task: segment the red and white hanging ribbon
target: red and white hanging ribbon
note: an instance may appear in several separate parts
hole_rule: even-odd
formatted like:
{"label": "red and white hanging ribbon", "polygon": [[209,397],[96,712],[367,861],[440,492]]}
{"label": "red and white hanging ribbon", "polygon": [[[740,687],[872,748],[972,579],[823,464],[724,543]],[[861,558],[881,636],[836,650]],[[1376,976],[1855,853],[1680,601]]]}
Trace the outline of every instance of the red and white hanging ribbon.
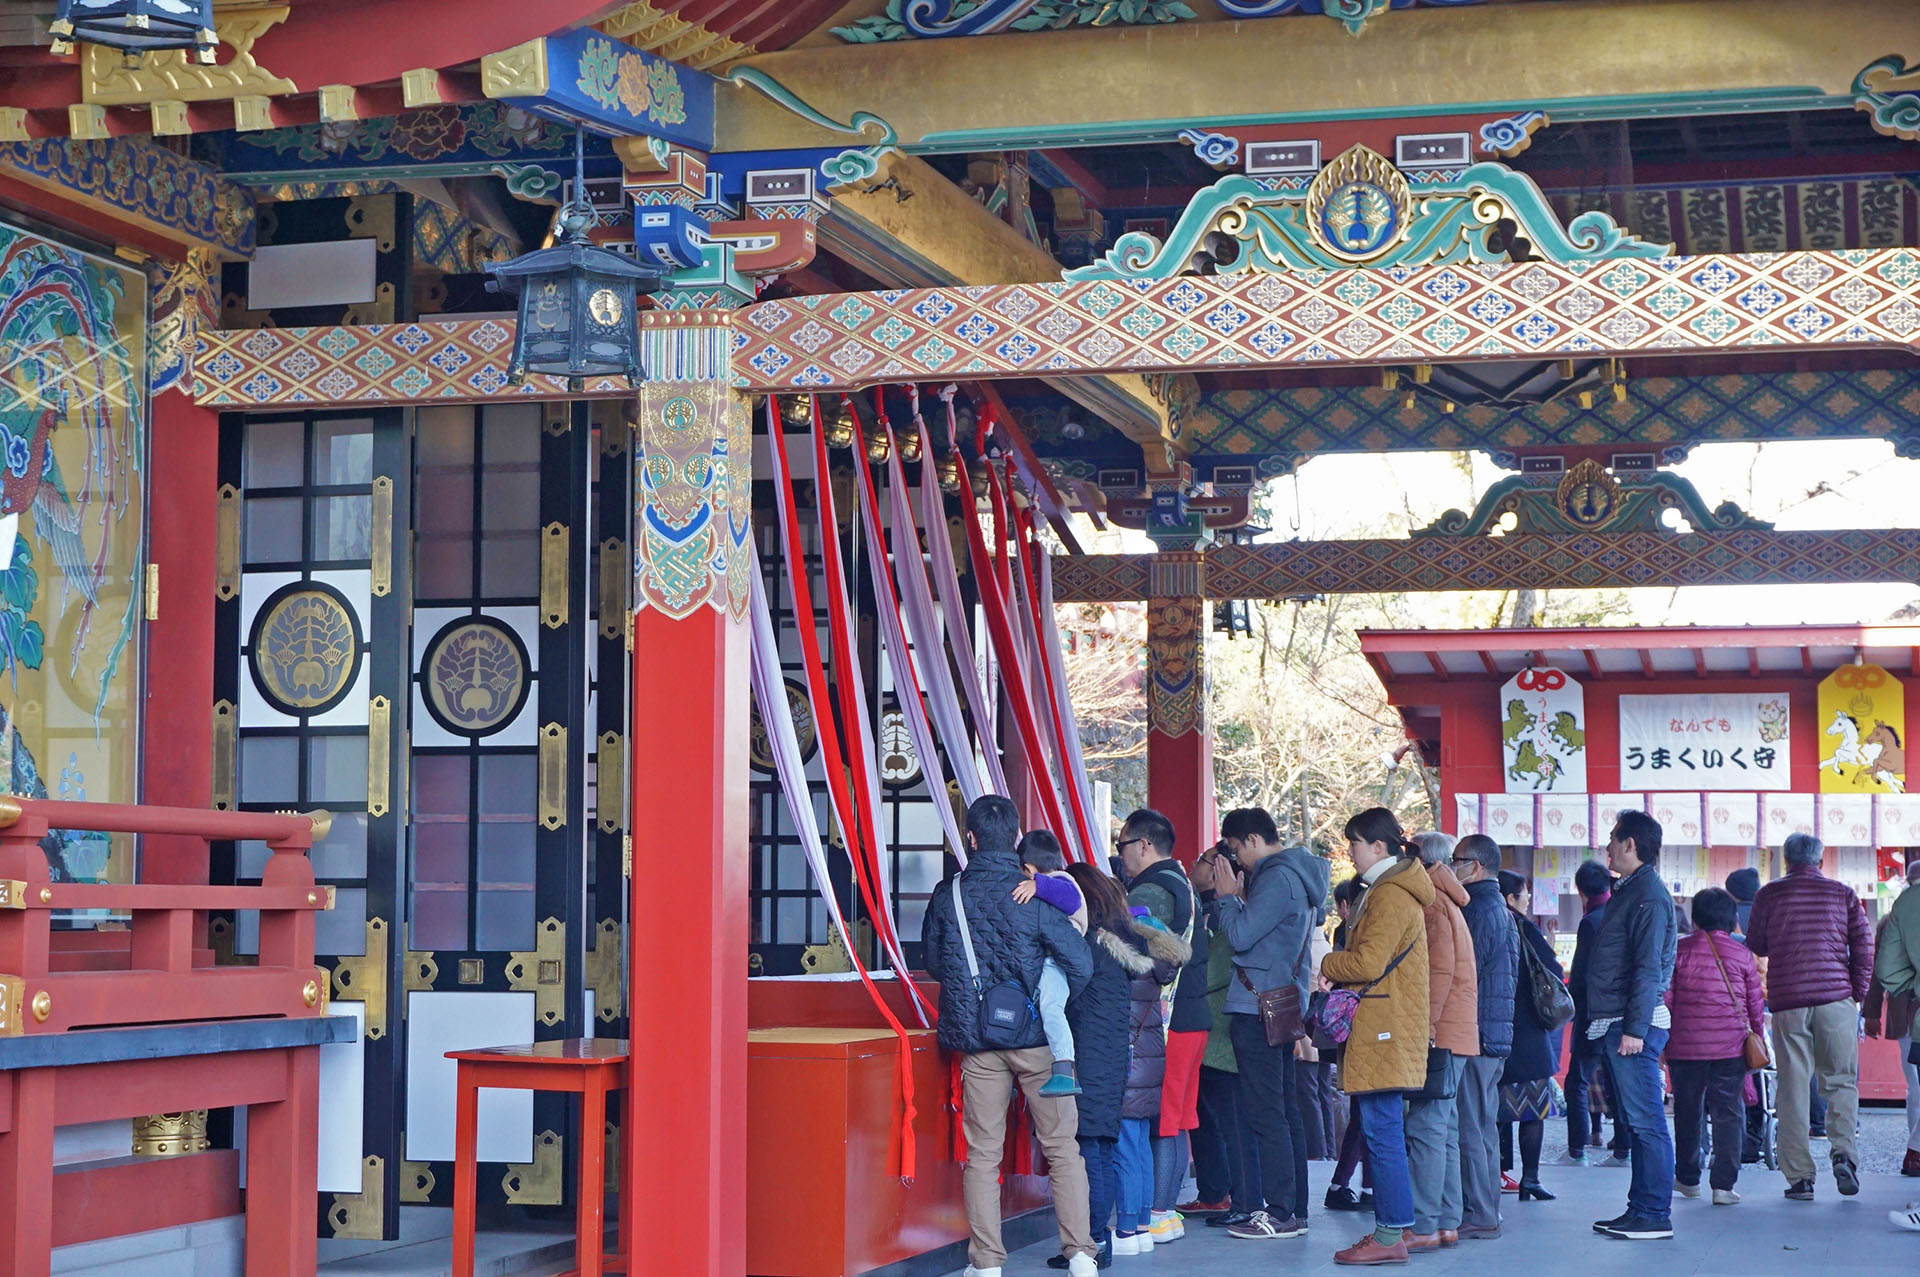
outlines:
{"label": "red and white hanging ribbon", "polygon": [[[893,679],[895,697],[920,761],[922,775],[951,848],[963,867],[968,858],[948,792],[945,772],[926,711],[913,650],[909,648],[902,624],[901,605],[888,564],[877,493],[864,448],[854,448],[859,489],[859,516],[885,656]],[[919,544],[910,529],[906,537],[895,542],[895,562],[919,559]],[[924,664],[945,660],[938,647],[925,651]]]}
{"label": "red and white hanging ribbon", "polygon": [[756,555],[751,574],[752,662],[753,691],[787,809],[818,891],[855,970],[884,1021],[896,1036],[902,1112],[898,1123],[900,1138],[897,1172],[902,1181],[913,1181],[917,1150],[914,1122],[917,1116],[910,1038],[869,974],[837,902],[786,691],[776,634]]}

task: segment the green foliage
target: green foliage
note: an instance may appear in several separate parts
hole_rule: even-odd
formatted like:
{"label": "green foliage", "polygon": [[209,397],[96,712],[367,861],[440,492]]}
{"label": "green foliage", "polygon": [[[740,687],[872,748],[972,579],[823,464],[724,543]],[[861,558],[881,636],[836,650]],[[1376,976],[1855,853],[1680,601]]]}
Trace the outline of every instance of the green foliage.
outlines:
{"label": "green foliage", "polygon": [[0,572],[0,658],[4,658],[9,673],[20,667],[37,671],[41,666],[44,654],[44,633],[39,623],[28,618],[37,602],[38,576],[32,565],[32,550],[25,536],[16,536],[12,563],[5,572]]}

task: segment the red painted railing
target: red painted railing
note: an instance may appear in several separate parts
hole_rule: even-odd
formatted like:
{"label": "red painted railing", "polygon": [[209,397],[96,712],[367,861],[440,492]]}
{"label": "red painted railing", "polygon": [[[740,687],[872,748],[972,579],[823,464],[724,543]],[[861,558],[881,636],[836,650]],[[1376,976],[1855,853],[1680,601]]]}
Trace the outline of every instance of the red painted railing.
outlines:
{"label": "red painted railing", "polygon": [[[332,888],[316,886],[307,856],[322,818],[0,797],[0,1035],[55,1033],[78,1028],[245,1018],[318,1016],[324,1013],[326,974],[314,964],[314,913],[333,906]],[[52,883],[41,841],[51,829],[265,841],[272,852],[259,886]],[[214,967],[199,934],[209,910],[259,910],[259,965]],[[126,932],[54,932],[54,913],[80,909],[120,911],[128,915]]]}

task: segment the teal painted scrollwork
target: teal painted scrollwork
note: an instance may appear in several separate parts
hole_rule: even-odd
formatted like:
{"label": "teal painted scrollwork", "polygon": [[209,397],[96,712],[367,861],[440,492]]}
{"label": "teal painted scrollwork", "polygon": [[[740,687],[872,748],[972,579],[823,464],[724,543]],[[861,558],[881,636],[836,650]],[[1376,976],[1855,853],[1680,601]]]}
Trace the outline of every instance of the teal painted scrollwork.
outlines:
{"label": "teal painted scrollwork", "polygon": [[1870,114],[1873,126],[1879,133],[1908,140],[1920,140],[1920,68],[1910,64],[1902,57],[1895,55],[1879,59],[1870,64],[1857,75],[1852,86],[1855,108]]}
{"label": "teal painted scrollwork", "polygon": [[[1414,186],[1406,211],[1407,233],[1365,266],[1379,268],[1507,261],[1488,242],[1498,223],[1509,219],[1539,257],[1556,262],[1668,256],[1672,245],[1650,243],[1628,233],[1603,211],[1584,212],[1563,226],[1532,179],[1499,163],[1483,162],[1463,169],[1455,179]],[[1230,175],[1197,193],[1164,241],[1141,231],[1122,235],[1105,255],[1086,266],[1064,273],[1068,281],[1170,278],[1209,260],[1221,275],[1257,271],[1305,271],[1348,268],[1355,263],[1327,251],[1310,227],[1303,195],[1296,191],[1274,191],[1245,175]]]}
{"label": "teal painted scrollwork", "polygon": [[819,170],[831,185],[869,179],[877,174],[880,158],[897,143],[897,133],[887,121],[867,111],[856,111],[847,122],[836,121],[800,98],[776,80],[756,68],[737,66],[726,73],[723,80],[755,89],[789,111],[830,132],[858,138],[874,138],[870,144],[841,151],[819,162]]}

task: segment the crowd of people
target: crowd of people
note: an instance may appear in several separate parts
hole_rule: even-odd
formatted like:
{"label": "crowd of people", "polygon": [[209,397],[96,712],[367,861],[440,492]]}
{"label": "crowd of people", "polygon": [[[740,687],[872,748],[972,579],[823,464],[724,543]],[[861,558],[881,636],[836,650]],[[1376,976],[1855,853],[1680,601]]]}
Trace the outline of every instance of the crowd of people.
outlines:
{"label": "crowd of people", "polygon": [[[932,893],[923,930],[929,972],[940,982],[940,1042],[960,1056],[970,1277],[1001,1277],[1000,1177],[1011,1097],[1017,1086],[1048,1165],[1062,1253],[1049,1263],[1079,1277],[1180,1240],[1202,1221],[1246,1241],[1298,1239],[1309,1234],[1308,1161],[1337,1158],[1325,1209],[1372,1212],[1374,1229],[1333,1256],[1340,1265],[1400,1264],[1414,1254],[1502,1236],[1502,1200],[1554,1201],[1540,1174],[1544,1127],[1557,1105],[1565,1039],[1566,1164],[1604,1159],[1631,1167],[1624,1211],[1593,1230],[1626,1241],[1671,1238],[1674,1194],[1735,1206],[1741,1162],[1756,1160],[1757,1069],[1777,1069],[1777,1149],[1788,1200],[1815,1199],[1812,1111],[1823,1107],[1833,1185],[1843,1197],[1858,1194],[1858,1034],[1897,1036],[1907,1073],[1909,1138],[1903,1173],[1920,1177],[1920,862],[1875,935],[1853,890],[1819,872],[1824,847],[1807,834],[1785,840],[1785,875],[1761,887],[1751,869],[1694,896],[1684,916],[1659,871],[1662,827],[1644,811],[1619,812],[1605,852],[1574,875],[1583,910],[1568,970],[1530,915],[1529,886],[1487,836],[1407,835],[1384,807],[1357,813],[1343,830],[1354,875],[1333,886],[1329,858],[1283,842],[1270,814],[1250,807],[1225,814],[1219,842],[1184,867],[1171,822],[1148,808],[1130,814],[1115,840],[1113,869],[1068,863],[1051,835],[1021,832],[1013,803],[988,795],[967,810],[968,866]],[[1920,1232],[1918,1206],[1891,1213],[1892,1223]],[[1177,1200],[1191,1169],[1197,1196]]]}

